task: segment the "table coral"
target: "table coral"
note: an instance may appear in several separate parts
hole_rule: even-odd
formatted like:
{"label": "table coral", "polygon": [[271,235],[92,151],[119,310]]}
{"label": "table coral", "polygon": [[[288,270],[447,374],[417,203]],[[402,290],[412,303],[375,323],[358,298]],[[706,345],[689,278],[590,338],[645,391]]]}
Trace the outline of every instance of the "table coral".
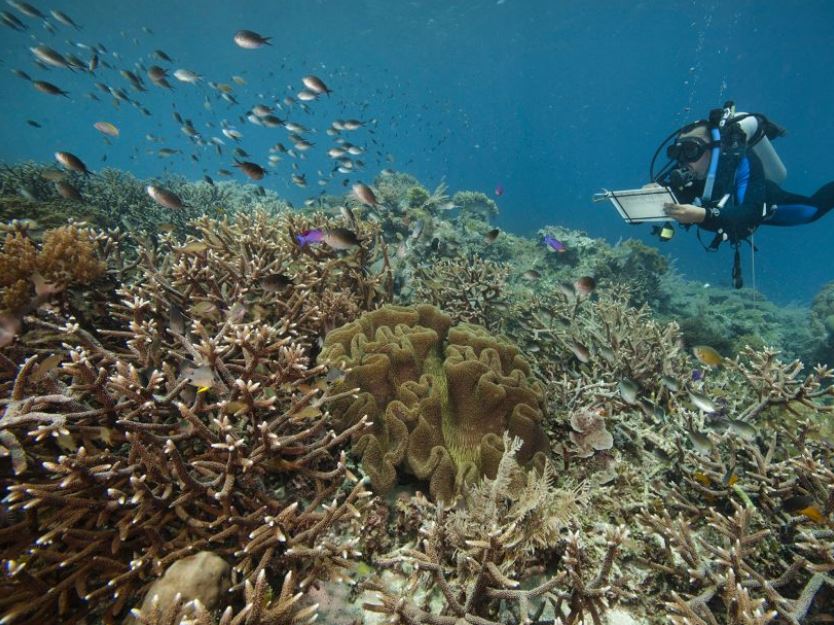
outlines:
{"label": "table coral", "polygon": [[494,477],[503,450],[502,435],[505,430],[525,441],[518,458],[522,464],[541,466],[549,443],[541,425],[543,417],[543,394],[541,385],[530,377],[530,368],[515,346],[488,333],[483,327],[462,323],[452,327],[450,317],[431,305],[411,307],[385,306],[327,334],[319,360],[346,368],[345,379],[333,391],[338,392],[358,387],[358,394],[333,402],[332,411],[341,430],[352,426],[366,413],[374,423],[373,430],[357,439],[353,449],[362,456],[362,465],[377,490],[384,493],[396,483],[398,468],[407,469],[420,479],[429,480],[432,497],[449,501],[468,483],[483,475]]}

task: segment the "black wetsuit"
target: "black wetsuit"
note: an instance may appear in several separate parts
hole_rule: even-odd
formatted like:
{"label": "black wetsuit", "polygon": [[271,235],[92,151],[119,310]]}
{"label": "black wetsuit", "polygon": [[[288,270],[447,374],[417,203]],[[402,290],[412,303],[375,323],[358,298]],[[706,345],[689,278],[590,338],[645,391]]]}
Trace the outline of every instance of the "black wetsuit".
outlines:
{"label": "black wetsuit", "polygon": [[[753,151],[749,150],[739,158],[721,155],[712,194],[712,202],[707,204],[706,219],[698,226],[709,231],[726,233],[732,242],[743,240],[760,225],[791,226],[810,223],[818,219],[834,207],[834,182],[827,183],[812,196],[803,196],[783,190],[775,183],[766,179],[761,161]],[[699,181],[677,197],[681,203],[689,203],[703,194],[705,181]],[[713,208],[713,204],[729,193],[730,197],[723,208]]]}

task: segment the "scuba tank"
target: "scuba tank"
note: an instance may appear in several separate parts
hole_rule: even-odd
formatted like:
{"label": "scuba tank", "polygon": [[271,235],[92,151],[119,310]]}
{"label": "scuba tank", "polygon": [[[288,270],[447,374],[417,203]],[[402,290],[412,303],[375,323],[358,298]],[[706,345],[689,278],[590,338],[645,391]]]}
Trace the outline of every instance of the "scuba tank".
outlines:
{"label": "scuba tank", "polygon": [[779,184],[783,182],[787,175],[787,170],[768,137],[768,130],[771,126],[776,136],[781,136],[786,132],[782,129],[777,127],[759,114],[738,113],[730,122],[738,125],[744,132],[751,150],[761,161],[764,171],[765,177],[772,182]]}

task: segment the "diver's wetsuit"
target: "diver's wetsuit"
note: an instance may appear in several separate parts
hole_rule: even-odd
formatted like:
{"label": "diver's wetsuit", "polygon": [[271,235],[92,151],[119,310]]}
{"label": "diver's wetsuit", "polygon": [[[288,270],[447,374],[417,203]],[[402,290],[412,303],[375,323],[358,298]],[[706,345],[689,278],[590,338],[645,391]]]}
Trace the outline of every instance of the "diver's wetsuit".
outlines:
{"label": "diver's wetsuit", "polygon": [[[810,223],[818,219],[834,207],[834,181],[826,184],[810,197],[787,192],[773,182],[766,179],[760,159],[751,150],[739,159],[733,171],[733,163],[727,163],[724,156],[724,168],[720,161],[712,196],[713,200],[719,200],[727,193],[731,193],[731,198],[722,209],[707,209],[706,217],[699,227],[714,232],[722,230],[727,233],[731,241],[739,241],[750,235],[758,225],[790,226]],[[679,201],[687,203],[703,194],[704,181],[698,181],[684,195],[689,197],[679,197]]]}

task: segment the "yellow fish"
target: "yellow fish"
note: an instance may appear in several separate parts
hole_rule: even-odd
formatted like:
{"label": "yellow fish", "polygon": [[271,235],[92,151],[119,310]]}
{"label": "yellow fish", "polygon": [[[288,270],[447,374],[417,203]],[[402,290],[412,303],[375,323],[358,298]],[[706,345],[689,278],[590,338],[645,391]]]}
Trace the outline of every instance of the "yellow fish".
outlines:
{"label": "yellow fish", "polygon": [[710,486],[712,482],[711,478],[708,475],[701,471],[696,470],[693,475],[696,481],[705,486]]}
{"label": "yellow fish", "polygon": [[700,345],[692,348],[693,353],[700,363],[712,367],[719,367],[723,362],[722,356],[712,347],[705,345]]}
{"label": "yellow fish", "polygon": [[827,519],[815,504],[802,509],[797,512],[814,522],[819,524],[823,524],[827,522]]}

